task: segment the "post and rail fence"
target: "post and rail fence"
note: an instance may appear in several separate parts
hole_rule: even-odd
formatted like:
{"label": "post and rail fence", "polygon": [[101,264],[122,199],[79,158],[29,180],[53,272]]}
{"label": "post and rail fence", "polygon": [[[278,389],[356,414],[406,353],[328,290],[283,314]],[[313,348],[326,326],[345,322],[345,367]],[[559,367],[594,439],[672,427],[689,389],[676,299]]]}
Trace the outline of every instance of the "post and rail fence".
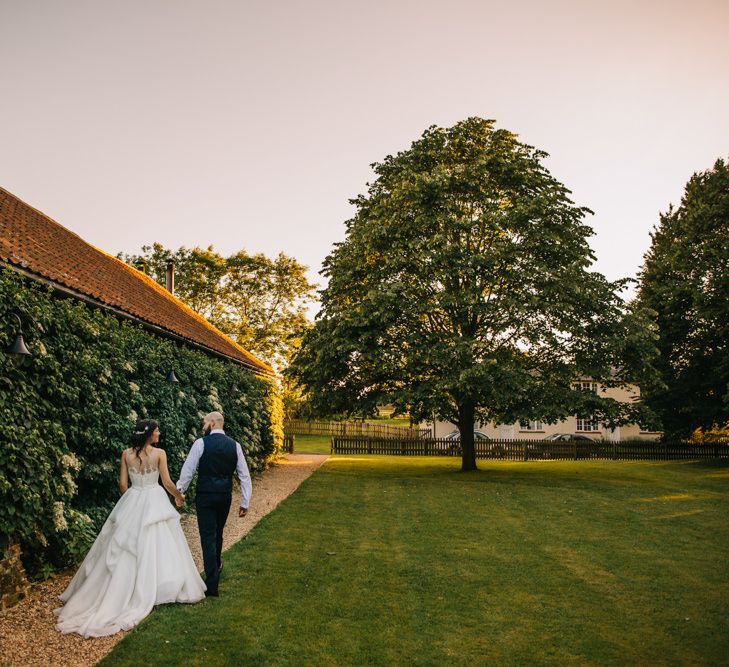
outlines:
{"label": "post and rail fence", "polygon": [[284,433],[292,435],[337,436],[371,437],[385,439],[389,438],[411,440],[416,440],[429,437],[431,433],[431,429],[422,429],[367,422],[353,421],[344,422],[328,421],[312,421],[292,419],[284,422]]}
{"label": "post and rail fence", "polygon": [[[581,441],[507,440],[489,440],[474,442],[477,458],[511,461],[552,460],[623,460],[627,461],[656,460],[681,460],[714,459],[729,461],[729,443],[695,444],[683,442],[625,441],[620,442],[604,441],[589,443]],[[460,442],[447,439],[437,438],[403,439],[346,435],[333,435],[331,442],[331,454],[367,454],[413,456],[461,456]]]}

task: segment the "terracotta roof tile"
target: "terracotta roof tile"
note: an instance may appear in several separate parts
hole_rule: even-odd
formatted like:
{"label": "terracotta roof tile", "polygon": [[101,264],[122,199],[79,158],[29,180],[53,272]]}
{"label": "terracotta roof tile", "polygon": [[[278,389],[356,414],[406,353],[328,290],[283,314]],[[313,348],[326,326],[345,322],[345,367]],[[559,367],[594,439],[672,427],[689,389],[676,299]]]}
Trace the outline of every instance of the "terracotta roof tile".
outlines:
{"label": "terracotta roof tile", "polygon": [[273,371],[269,365],[259,360],[196,313],[148,276],[105,252],[89,244],[75,234],[0,187],[0,259],[24,269],[38,276],[92,298],[102,304],[113,307],[197,344],[232,358],[260,372],[272,375]]}

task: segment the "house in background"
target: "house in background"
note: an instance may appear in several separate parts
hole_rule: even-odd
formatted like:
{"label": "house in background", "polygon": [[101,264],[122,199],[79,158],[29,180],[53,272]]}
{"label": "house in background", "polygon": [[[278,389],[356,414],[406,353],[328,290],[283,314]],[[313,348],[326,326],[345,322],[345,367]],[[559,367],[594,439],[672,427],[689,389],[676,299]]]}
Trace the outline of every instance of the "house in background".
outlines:
{"label": "house in background", "polygon": [[[491,439],[540,440],[556,434],[582,435],[597,440],[615,441],[632,440],[657,440],[662,436],[662,432],[642,430],[638,424],[630,424],[610,429],[586,416],[573,416],[552,425],[538,421],[524,421],[513,424],[504,424],[486,423],[476,424],[475,429],[481,432]],[[588,379],[579,381],[580,388],[585,391],[595,391],[621,402],[635,402],[640,396],[640,389],[636,384],[617,388],[603,388],[600,384]],[[421,423],[421,428],[431,429],[435,438],[442,438],[458,429],[454,423],[440,421]]]}

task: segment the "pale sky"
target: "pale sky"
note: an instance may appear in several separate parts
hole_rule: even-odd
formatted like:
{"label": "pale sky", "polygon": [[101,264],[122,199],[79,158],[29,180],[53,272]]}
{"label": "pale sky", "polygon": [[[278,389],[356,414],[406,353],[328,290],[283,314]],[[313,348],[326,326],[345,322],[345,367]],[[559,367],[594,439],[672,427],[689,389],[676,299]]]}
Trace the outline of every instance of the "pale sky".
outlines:
{"label": "pale sky", "polygon": [[469,116],[485,116],[551,155],[545,164],[573,192],[575,201],[594,210],[592,246],[598,257],[596,268],[612,279],[636,275],[660,212],[679,202],[687,178],[729,154],[729,0],[502,1],[434,0],[291,1],[209,0],[0,0],[0,185],[107,252],[133,251],[156,240],[170,247],[214,244],[225,255],[240,249],[273,255],[282,250],[310,266],[312,279],[353,212],[347,200],[365,191],[372,174],[369,164],[407,147],[430,125],[449,126]]}

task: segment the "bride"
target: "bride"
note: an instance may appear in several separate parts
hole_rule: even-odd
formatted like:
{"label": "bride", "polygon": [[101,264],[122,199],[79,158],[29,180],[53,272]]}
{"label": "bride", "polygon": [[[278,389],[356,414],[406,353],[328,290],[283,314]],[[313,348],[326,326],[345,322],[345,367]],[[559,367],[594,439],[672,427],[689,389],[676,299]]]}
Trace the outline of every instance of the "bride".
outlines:
{"label": "bride", "polygon": [[53,612],[57,615],[57,629],[64,634],[74,632],[87,637],[104,636],[132,628],[150,613],[154,605],[173,602],[192,603],[203,600],[206,587],[196,568],[180,525],[179,515],[158,483],[160,477],[165,488],[180,507],[185,498],[175,487],[169,476],[166,453],[153,445],[159,441],[158,423],[153,420],[140,420],[132,436],[132,447],[124,451],[121,457],[119,486],[122,494],[76,574],[60,598],[66,604]]}

